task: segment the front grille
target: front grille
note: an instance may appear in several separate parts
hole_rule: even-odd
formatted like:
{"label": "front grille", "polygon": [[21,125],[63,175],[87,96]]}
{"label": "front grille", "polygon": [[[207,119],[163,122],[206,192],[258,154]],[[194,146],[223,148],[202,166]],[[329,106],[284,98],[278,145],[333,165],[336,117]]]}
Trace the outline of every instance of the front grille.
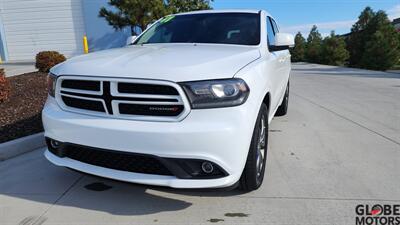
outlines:
{"label": "front grille", "polygon": [[81,113],[119,118],[143,120],[170,121],[178,121],[186,115],[189,109],[186,98],[178,85],[172,82],[148,80],[126,79],[83,77],[71,76],[60,76],[58,80],[56,88],[57,100],[61,103],[61,107],[67,110]]}
{"label": "front grille", "polygon": [[[156,158],[149,155],[146,155],[105,150],[100,149],[77,145],[73,145],[69,144],[64,147],[62,151],[62,157],[66,157],[85,163],[92,165],[113,169],[123,171],[139,173],[161,175],[167,175],[172,176],[172,173]],[[49,149],[52,153],[58,155],[57,150],[50,148]]]}

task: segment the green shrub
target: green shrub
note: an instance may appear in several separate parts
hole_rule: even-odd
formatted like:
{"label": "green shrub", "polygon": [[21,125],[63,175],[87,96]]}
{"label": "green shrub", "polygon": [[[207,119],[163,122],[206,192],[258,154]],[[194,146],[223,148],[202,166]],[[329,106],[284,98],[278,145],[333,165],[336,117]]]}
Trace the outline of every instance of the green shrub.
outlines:
{"label": "green shrub", "polygon": [[346,48],[346,44],[343,38],[339,37],[335,35],[334,31],[332,31],[330,36],[327,37],[323,39],[321,50],[321,62],[324,64],[332,65],[337,66],[344,66],[346,62],[349,57],[349,53]]}
{"label": "green shrub", "polygon": [[385,70],[390,69],[398,63],[400,59],[400,35],[393,25],[387,14],[383,11],[374,12],[370,7],[367,7],[361,14],[358,21],[353,26],[351,34],[347,41],[348,43],[347,47],[350,53],[350,66],[368,69],[385,71]]}
{"label": "green shrub", "polygon": [[306,47],[306,41],[305,39],[300,32],[298,32],[295,37],[295,44],[294,48],[290,49],[290,50],[292,57],[292,62],[301,62],[305,61]]}
{"label": "green shrub", "polygon": [[305,58],[308,61],[306,62],[317,63],[321,63],[321,53],[322,37],[318,30],[316,25],[314,25],[311,30],[307,39],[306,47]]}
{"label": "green shrub", "polygon": [[6,79],[4,69],[1,68],[0,71],[0,102],[2,102],[8,99],[10,91],[10,84],[8,80]]}
{"label": "green shrub", "polygon": [[50,69],[54,66],[66,60],[65,56],[61,54],[56,51],[42,51],[44,52],[39,52],[36,56],[36,68],[41,72],[49,72]]}

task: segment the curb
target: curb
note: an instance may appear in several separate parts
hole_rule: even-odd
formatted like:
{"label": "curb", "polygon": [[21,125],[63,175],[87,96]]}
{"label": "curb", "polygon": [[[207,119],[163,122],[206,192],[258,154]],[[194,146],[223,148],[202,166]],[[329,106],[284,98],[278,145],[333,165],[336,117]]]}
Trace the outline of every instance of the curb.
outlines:
{"label": "curb", "polygon": [[0,161],[4,161],[6,160],[17,156],[34,150],[45,146],[44,132],[40,132],[42,133],[39,133],[24,137],[7,142],[0,144]]}

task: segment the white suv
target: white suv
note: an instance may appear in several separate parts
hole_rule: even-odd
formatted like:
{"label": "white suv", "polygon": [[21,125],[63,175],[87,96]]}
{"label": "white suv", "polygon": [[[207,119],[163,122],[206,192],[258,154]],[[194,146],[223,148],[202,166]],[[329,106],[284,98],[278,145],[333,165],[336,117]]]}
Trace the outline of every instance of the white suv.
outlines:
{"label": "white suv", "polygon": [[128,182],[184,188],[206,188],[229,187],[239,184],[245,190],[251,191],[259,188],[263,180],[267,156],[268,126],[274,115],[285,115],[288,107],[289,77],[291,67],[289,47],[294,45],[293,35],[281,33],[273,18],[266,11],[231,10],[227,11],[202,11],[166,16],[153,24],[130,44],[123,48],[108,50],[75,57],[51,69],[48,80],[49,96],[42,114],[48,148],[45,153],[48,160],[57,165],[100,176]]}

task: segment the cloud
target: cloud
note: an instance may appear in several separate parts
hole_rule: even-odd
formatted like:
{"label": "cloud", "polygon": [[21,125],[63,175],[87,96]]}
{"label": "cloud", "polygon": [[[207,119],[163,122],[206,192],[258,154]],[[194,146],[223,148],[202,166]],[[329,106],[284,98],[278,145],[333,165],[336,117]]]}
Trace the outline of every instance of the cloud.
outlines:
{"label": "cloud", "polygon": [[292,33],[296,33],[300,31],[303,35],[308,35],[308,34],[314,24],[315,25],[317,26],[319,31],[325,36],[329,35],[332,30],[336,31],[338,33],[344,33],[350,31],[350,30],[352,26],[356,21],[357,20],[346,20],[344,21],[339,21],[329,22],[317,23],[319,22],[314,23],[306,24],[291,26],[282,26],[282,31],[285,32]]}
{"label": "cloud", "polygon": [[396,5],[392,8],[388,10],[387,9],[388,17],[392,20],[398,18],[400,18],[400,4]]}

